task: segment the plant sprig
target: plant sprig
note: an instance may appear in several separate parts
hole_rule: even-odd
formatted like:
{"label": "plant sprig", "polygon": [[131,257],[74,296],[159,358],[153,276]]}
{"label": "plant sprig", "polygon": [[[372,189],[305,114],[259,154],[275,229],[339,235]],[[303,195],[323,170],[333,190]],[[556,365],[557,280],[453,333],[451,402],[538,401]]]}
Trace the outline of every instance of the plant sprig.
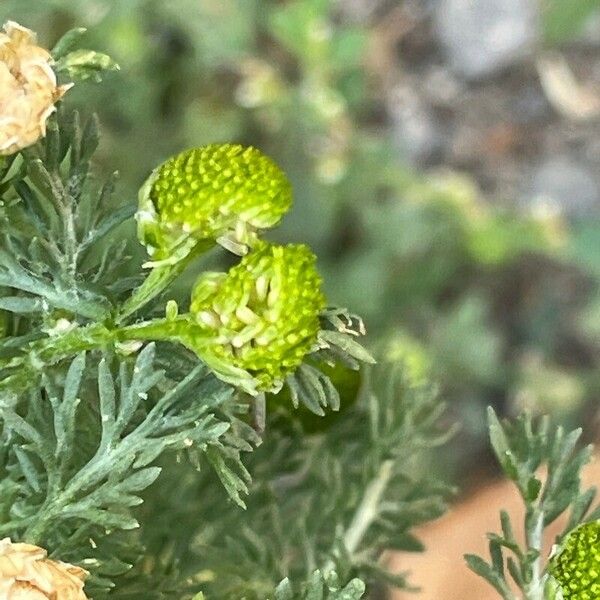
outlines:
{"label": "plant sprig", "polygon": [[[581,489],[581,469],[590,461],[592,446],[577,448],[582,429],[567,432],[561,427],[552,427],[547,416],[537,421],[527,414],[519,416],[514,422],[501,422],[491,407],[487,412],[492,447],[504,473],[516,486],[525,507],[524,527],[525,535],[524,545],[517,540],[510,515],[505,510],[500,513],[501,534],[488,533],[491,562],[471,554],[465,557],[470,568],[489,582],[504,600],[544,600],[548,593],[547,557],[543,555],[543,541],[545,529],[559,517],[568,512],[566,525],[554,541],[558,545],[567,533],[583,522],[600,518],[600,507],[590,510],[596,496],[596,488]],[[519,592],[513,591],[514,584]]]}

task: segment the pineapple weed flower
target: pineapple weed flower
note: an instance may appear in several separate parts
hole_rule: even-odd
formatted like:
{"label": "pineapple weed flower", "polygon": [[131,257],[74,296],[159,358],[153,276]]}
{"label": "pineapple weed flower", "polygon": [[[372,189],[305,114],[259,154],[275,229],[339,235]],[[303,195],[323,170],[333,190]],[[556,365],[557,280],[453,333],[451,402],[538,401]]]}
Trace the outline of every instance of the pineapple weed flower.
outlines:
{"label": "pineapple weed flower", "polygon": [[568,600],[597,600],[600,596],[600,520],[581,525],[568,534],[562,545],[551,560],[548,570],[558,588],[555,592],[557,599]]}
{"label": "pineapple weed flower", "polygon": [[213,247],[216,242],[235,254],[243,255],[258,241],[258,232],[276,225],[291,206],[292,198],[291,186],[285,175],[273,161],[255,148],[231,144],[213,144],[183,152],[171,158],[155,169],[140,190],[137,215],[138,238],[146,247],[151,260],[143,266],[153,268],[144,282],[123,306],[118,321],[123,321],[165,289],[195,257]]}
{"label": "pineapple weed flower", "polygon": [[200,241],[215,241],[233,253],[242,255],[257,241],[257,231],[275,226],[290,207],[292,199],[291,187],[285,175],[273,161],[255,148],[229,144],[214,144],[179,153],[155,169],[140,191],[139,208],[137,215],[139,240],[145,245],[152,260],[148,265],[154,266],[166,263],[175,263],[185,258]]}
{"label": "pineapple weed flower", "polygon": [[[209,348],[211,366],[218,372],[230,365],[247,372],[257,381],[259,390],[276,390],[281,387],[285,378],[301,364],[305,356],[314,349],[319,329],[319,315],[325,306],[320,277],[315,267],[315,257],[308,247],[301,245],[276,246],[262,242],[226,274],[206,274],[200,277],[192,293],[191,313],[202,328],[211,332],[214,336]],[[193,350],[195,341],[191,335],[187,343]]]}

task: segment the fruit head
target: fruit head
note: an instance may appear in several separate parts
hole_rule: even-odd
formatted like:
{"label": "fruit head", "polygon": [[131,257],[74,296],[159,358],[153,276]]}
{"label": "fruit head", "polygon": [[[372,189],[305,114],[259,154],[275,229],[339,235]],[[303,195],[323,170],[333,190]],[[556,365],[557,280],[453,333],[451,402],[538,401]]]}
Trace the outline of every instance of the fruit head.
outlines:
{"label": "fruit head", "polygon": [[72,85],[58,85],[55,73],[51,68],[52,60],[50,53],[45,49],[37,45],[35,33],[28,29],[12,21],[7,21],[0,33],[0,103],[2,109],[2,125],[0,129],[0,155],[10,155],[33,144],[46,135],[47,120],[56,109],[55,105]]}
{"label": "fruit head", "polygon": [[[208,348],[212,360],[210,364],[223,364],[248,372],[256,382],[258,391],[279,390],[285,378],[301,364],[305,356],[314,349],[319,329],[319,315],[325,306],[325,299],[321,289],[321,279],[315,267],[316,258],[309,248],[303,245],[280,246],[258,241],[254,249],[226,274],[204,274],[198,281],[192,293],[191,313],[203,330],[210,332],[211,341]],[[207,345],[202,337],[200,354],[205,357]],[[186,344],[193,349],[194,341],[190,339]]]}
{"label": "fruit head", "polygon": [[171,158],[155,170],[140,191],[139,211],[137,215],[139,238],[147,247],[154,261],[176,262],[188,254],[192,247],[202,240],[214,240],[233,252],[242,255],[256,242],[258,231],[275,226],[291,206],[292,196],[291,186],[285,175],[273,161],[255,148],[229,144],[213,144],[183,152]]}
{"label": "fruit head", "polygon": [[31,600],[49,598],[64,600],[87,600],[84,590],[84,582],[88,575],[87,571],[73,565],[59,561],[49,559],[44,548],[25,543],[13,543],[9,538],[0,539],[0,597],[7,600]]}
{"label": "fruit head", "polygon": [[555,555],[550,562],[548,571],[558,585],[564,600],[597,600],[600,596],[600,520],[581,525],[569,533]]}

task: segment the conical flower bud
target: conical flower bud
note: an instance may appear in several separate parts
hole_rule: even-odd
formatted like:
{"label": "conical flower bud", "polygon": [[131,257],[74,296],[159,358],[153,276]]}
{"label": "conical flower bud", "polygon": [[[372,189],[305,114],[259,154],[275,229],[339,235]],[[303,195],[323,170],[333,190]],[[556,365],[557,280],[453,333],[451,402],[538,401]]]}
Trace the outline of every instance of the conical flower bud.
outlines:
{"label": "conical flower bud", "polygon": [[0,33],[0,155],[9,155],[33,144],[46,135],[46,121],[55,109],[55,104],[69,88],[69,85],[58,86],[55,74],[51,67],[51,57],[48,51],[36,45],[36,37],[33,32],[9,20],[4,26],[4,33]]}
{"label": "conical flower bud", "polygon": [[176,262],[186,256],[194,245],[203,240],[214,240],[233,252],[243,255],[256,240],[256,232],[276,225],[291,205],[291,187],[285,175],[273,161],[255,148],[228,144],[214,144],[181,153],[168,160],[154,171],[140,191],[140,206],[137,217],[140,240],[146,245],[154,263]]}
{"label": "conical flower bud", "polygon": [[551,560],[548,571],[559,587],[563,600],[597,600],[600,596],[600,520],[581,525],[569,533],[561,546]]}
{"label": "conical flower bud", "polygon": [[48,559],[46,550],[33,545],[22,543],[13,543],[8,539],[0,540],[0,599],[5,600],[88,600],[83,590],[87,572],[78,567],[65,563]]}
{"label": "conical flower bud", "polygon": [[[316,258],[309,248],[303,245],[280,246],[259,242],[256,247],[226,274],[206,274],[199,279],[192,294],[191,312],[203,332],[201,339],[194,340],[193,333],[183,342],[193,349],[197,347],[199,353],[219,375],[229,372],[228,366],[249,373],[256,382],[258,390],[276,390],[281,386],[285,378],[301,364],[306,354],[313,350],[319,329],[319,315],[326,304],[321,288],[321,279],[315,267]],[[210,343],[206,343],[208,330]]]}

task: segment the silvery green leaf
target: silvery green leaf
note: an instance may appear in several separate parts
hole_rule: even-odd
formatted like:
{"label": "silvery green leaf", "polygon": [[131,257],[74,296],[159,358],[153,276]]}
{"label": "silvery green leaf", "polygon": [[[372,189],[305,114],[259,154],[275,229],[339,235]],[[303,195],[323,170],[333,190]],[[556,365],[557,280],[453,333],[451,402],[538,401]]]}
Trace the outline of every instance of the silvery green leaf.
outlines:
{"label": "silvery green leaf", "polygon": [[70,52],[56,61],[56,71],[63,72],[70,78],[74,80],[84,80],[91,79],[96,82],[100,82],[104,73],[119,70],[119,66],[111,57],[106,54],[90,50],[81,49]]}

